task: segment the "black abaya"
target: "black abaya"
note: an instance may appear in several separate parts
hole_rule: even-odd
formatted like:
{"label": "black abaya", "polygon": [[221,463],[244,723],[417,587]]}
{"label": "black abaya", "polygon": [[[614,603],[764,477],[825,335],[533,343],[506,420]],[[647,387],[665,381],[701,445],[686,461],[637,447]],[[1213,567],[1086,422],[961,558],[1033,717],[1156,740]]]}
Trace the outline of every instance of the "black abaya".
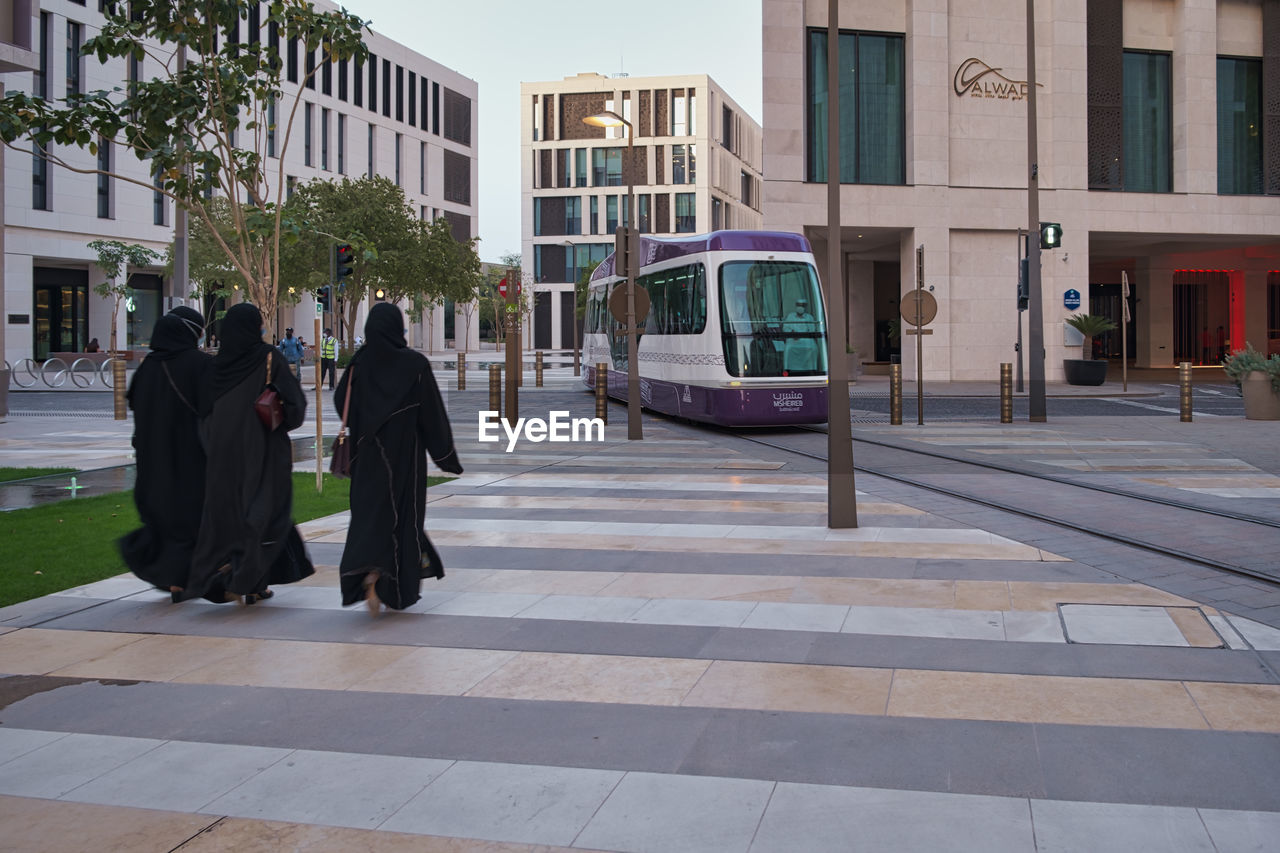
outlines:
{"label": "black abaya", "polygon": [[390,303],[379,303],[372,308],[365,329],[366,342],[334,391],[340,414],[349,381],[352,387],[348,428],[352,448],[351,513],[349,530],[340,566],[340,582],[344,606],[365,598],[365,577],[376,571],[375,590],[381,602],[394,609],[403,609],[419,601],[421,577],[444,577],[444,569],[424,529],[428,453],[444,471],[462,474],[443,401],[426,356],[406,348],[401,311]]}
{"label": "black abaya", "polygon": [[181,309],[197,318],[194,322],[174,311],[159,318],[153,331],[150,352],[135,373],[126,395],[136,424],[132,441],[136,457],[134,500],[143,526],[119,539],[120,552],[130,570],[141,579],[167,592],[173,587],[186,588],[204,503],[206,456],[198,437],[199,416],[195,405],[210,368],[210,358],[196,348],[203,321],[192,309]]}
{"label": "black abaya", "polygon": [[[261,316],[255,307],[243,303],[232,307],[223,318],[221,351],[213,361],[213,375],[200,405],[204,416],[201,427],[208,454],[205,502],[200,533],[193,561],[191,582],[184,597],[202,595],[212,601],[224,601],[228,595],[261,594],[269,584],[291,583],[315,573],[292,519],[292,457],[288,431],[302,424],[307,406],[303,389],[279,353],[260,340]],[[269,354],[271,380],[283,403],[284,421],[281,427],[269,433],[254,411],[254,403],[266,386]]]}

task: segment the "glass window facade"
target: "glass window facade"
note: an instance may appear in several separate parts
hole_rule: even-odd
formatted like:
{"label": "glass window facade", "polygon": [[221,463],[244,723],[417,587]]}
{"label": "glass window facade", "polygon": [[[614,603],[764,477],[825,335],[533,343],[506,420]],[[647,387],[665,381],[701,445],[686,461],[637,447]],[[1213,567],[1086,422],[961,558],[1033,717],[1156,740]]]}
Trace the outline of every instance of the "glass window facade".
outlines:
{"label": "glass window facade", "polygon": [[592,149],[592,156],[593,186],[621,186],[623,182],[622,177],[622,149],[617,147],[599,148]]}
{"label": "glass window facade", "polygon": [[1169,54],[1125,51],[1123,58],[1122,129],[1123,190],[1137,192],[1170,192],[1172,188],[1172,167],[1170,77],[1170,59]]}
{"label": "glass window facade", "polygon": [[97,168],[100,172],[97,176],[97,218],[111,218],[112,214],[111,205],[111,178],[109,174],[112,167],[111,161],[112,145],[111,140],[100,137],[97,158]]}
{"label": "glass window facade", "polygon": [[1220,57],[1217,61],[1217,154],[1218,192],[1222,194],[1260,194],[1264,193],[1262,134],[1262,64],[1260,60]]}
{"label": "glass window facade", "polygon": [[[843,75],[838,82],[840,102],[840,183],[905,184],[905,91],[904,38],[900,35],[853,32],[842,32],[838,41]],[[825,30],[810,30],[808,55],[807,152],[807,177],[811,182],[825,182],[827,163],[827,36]]]}
{"label": "glass window facade", "polygon": [[726,367],[731,376],[764,377],[818,375],[826,372],[826,338],[822,304],[816,271],[811,264],[791,261],[732,261],[722,264],[719,272],[720,319]]}
{"label": "glass window facade", "polygon": [[675,233],[696,233],[696,193],[675,193]]}

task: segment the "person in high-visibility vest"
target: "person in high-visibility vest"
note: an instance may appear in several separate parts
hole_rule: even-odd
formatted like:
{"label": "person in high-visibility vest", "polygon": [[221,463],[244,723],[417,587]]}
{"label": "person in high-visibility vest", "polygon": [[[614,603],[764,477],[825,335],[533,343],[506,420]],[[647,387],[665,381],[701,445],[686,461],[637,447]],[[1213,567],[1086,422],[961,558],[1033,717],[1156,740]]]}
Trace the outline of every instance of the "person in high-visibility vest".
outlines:
{"label": "person in high-visibility vest", "polygon": [[329,390],[333,390],[335,383],[337,347],[337,340],[332,336],[330,328],[325,328],[321,346],[321,381],[324,382],[327,375]]}

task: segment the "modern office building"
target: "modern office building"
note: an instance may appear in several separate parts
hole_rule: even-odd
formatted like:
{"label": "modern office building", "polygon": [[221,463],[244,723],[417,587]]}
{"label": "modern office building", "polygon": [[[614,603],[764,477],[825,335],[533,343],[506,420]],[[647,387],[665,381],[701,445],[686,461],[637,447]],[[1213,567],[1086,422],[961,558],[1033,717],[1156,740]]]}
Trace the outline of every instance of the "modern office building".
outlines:
{"label": "modern office building", "polygon": [[[1040,0],[1035,4],[1039,220],[1062,224],[1063,246],[1041,254],[1047,377],[1062,379],[1064,358],[1080,358],[1080,338],[1063,321],[1075,310],[1121,319],[1122,273],[1131,284],[1127,351],[1136,367],[1217,362],[1222,350],[1251,342],[1260,350],[1280,348],[1280,2],[1271,0]],[[1016,361],[1019,230],[1028,228],[1027,61],[1025,0],[844,0],[839,4],[841,233],[850,340],[867,361],[887,361],[899,348],[890,331],[905,292],[917,286],[917,247],[923,247],[923,284],[937,298],[938,314],[924,343],[924,377],[947,380],[994,380],[1000,363]],[[820,259],[826,255],[827,0],[763,0],[765,224],[810,235]],[[1122,349],[1119,331],[1098,341],[1098,354],[1118,358]],[[914,373],[914,338],[902,337],[901,360]]]}
{"label": "modern office building", "polygon": [[[573,284],[583,267],[612,253],[615,228],[626,221],[628,182],[637,196],[637,224],[641,233],[659,235],[761,227],[761,129],[714,80],[704,74],[640,77],[609,77],[585,72],[559,81],[521,83],[522,264],[535,301],[531,334],[525,334],[526,346],[538,348],[573,348]],[[585,124],[582,119],[606,111],[622,116],[634,129],[635,171],[626,168],[627,127],[605,128]]]}
{"label": "modern office building", "polygon": [[[67,170],[44,158],[10,151],[4,161],[3,353],[7,362],[46,358],[50,352],[77,352],[93,337],[105,348],[114,322],[121,348],[145,349],[156,317],[187,296],[159,266],[132,277],[133,297],[112,317],[112,303],[92,291],[104,279],[87,244],[96,239],[118,239],[162,251],[174,240],[175,204],[147,186],[152,182],[145,164],[117,145],[107,143],[95,158],[87,149],[54,149],[66,161],[87,169],[104,167],[140,180],[142,184]],[[365,34],[370,56],[366,62],[321,62],[318,50],[309,55],[299,43],[283,43],[285,105],[300,88],[302,95],[283,167],[286,188],[316,178],[337,179],[375,174],[392,178],[403,188],[410,204],[423,218],[447,217],[457,238],[469,239],[477,233],[477,83],[375,32]],[[6,65],[0,85],[61,99],[69,91],[116,88],[155,73],[158,63],[155,52],[133,63],[79,56],[79,47],[101,27],[103,4],[72,0],[43,0],[38,9],[29,2],[12,2],[15,23],[29,23],[33,72]],[[281,308],[280,327],[295,325],[309,340],[315,314],[313,295],[306,291],[297,306]],[[231,38],[268,41],[272,34],[252,8]],[[284,135],[281,130],[262,137],[269,175],[274,175]],[[440,310],[434,316],[436,340],[442,340],[446,320]],[[11,51],[0,43],[0,62],[8,62]],[[308,83],[306,72],[322,63]],[[421,341],[427,330],[415,329]]]}

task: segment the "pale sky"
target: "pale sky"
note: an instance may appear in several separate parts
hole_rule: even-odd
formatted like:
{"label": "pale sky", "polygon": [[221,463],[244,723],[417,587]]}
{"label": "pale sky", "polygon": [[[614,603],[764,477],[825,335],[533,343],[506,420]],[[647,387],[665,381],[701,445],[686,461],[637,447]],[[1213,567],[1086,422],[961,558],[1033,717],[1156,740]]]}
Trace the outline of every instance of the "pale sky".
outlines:
{"label": "pale sky", "polygon": [[636,3],[593,3],[571,0],[338,0],[352,13],[370,21],[373,29],[479,83],[479,254],[484,261],[496,261],[503,253],[520,251],[519,83],[560,79],[582,72],[596,72],[609,76],[623,70],[632,77],[707,73],[758,123],[762,116],[761,3],[757,0],[642,0]]}

